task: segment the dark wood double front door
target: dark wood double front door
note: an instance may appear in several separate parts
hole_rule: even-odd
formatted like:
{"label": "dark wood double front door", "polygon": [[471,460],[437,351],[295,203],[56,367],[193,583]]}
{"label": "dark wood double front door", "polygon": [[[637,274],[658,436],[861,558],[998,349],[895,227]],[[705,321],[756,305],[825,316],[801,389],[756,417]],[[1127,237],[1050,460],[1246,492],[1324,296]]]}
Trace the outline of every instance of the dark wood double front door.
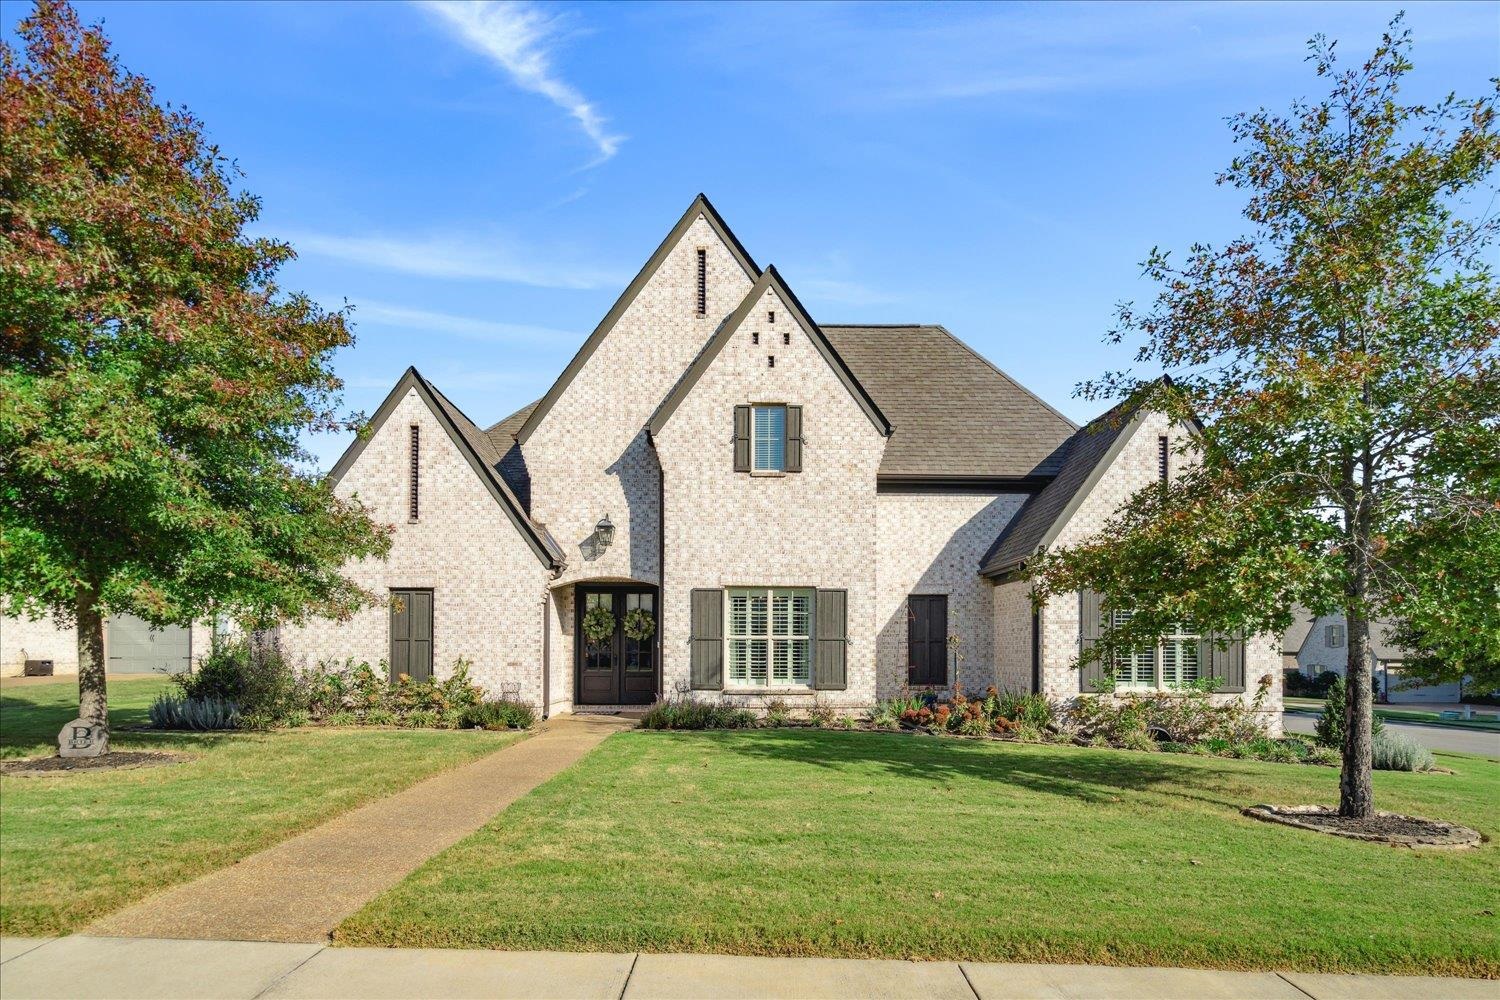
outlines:
{"label": "dark wood double front door", "polygon": [[[576,703],[586,705],[648,704],[656,700],[660,638],[657,594],[655,589],[636,586],[579,586],[575,602]],[[615,630],[607,640],[592,643],[584,634],[583,622],[588,610],[602,606],[612,614]],[[649,639],[632,639],[625,631],[625,617],[638,610],[644,611],[656,626]]]}

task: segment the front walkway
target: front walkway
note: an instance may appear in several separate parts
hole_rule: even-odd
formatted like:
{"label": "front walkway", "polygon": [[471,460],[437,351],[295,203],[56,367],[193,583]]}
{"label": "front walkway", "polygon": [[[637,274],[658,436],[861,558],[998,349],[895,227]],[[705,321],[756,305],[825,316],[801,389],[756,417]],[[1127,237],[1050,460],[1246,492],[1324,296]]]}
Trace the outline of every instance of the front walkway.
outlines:
{"label": "front walkway", "polygon": [[88,928],[87,933],[101,936],[209,939],[234,941],[325,942],[339,922],[443,849],[476,830],[506,806],[582,757],[610,734],[634,725],[634,721],[608,716],[561,716],[544,723],[535,735],[464,766],[432,776],[403,791],[365,805],[234,864],[110,914]]}
{"label": "front walkway", "polygon": [[968,1000],[1091,998],[1126,1000],[1442,1000],[1495,999],[1500,983],[1475,980],[1172,969],[801,958],[749,958],[724,956],[340,948],[303,944],[75,937],[53,940],[0,939],[0,1000],[58,997],[195,998],[516,998],[568,997],[631,1000],[655,998],[918,998]]}

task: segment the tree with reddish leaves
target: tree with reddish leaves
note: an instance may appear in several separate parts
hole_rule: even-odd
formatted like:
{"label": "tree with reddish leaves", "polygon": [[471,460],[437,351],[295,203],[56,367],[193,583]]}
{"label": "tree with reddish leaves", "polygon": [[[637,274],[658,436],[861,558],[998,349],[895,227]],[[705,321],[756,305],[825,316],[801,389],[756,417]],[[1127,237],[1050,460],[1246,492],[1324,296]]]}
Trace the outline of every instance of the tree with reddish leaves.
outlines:
{"label": "tree with reddish leaves", "polygon": [[1098,536],[1069,550],[1049,553],[1031,566],[1040,598],[1086,587],[1100,593],[1107,605],[1136,611],[1095,650],[1153,644],[1177,622],[1192,621],[1220,633],[1282,633],[1296,605],[1346,616],[1348,692],[1339,810],[1347,818],[1373,815],[1371,620],[1391,620],[1419,648],[1429,677],[1495,676],[1500,646],[1500,298],[1493,257],[1497,228],[1493,184],[1500,154],[1495,92],[1423,105],[1402,104],[1398,87],[1410,68],[1411,39],[1398,18],[1369,60],[1347,69],[1337,62],[1333,44],[1314,38],[1310,60],[1331,92],[1284,115],[1263,110],[1231,119],[1240,152],[1219,181],[1247,192],[1250,233],[1221,247],[1194,245],[1180,262],[1154,250],[1144,270],[1161,288],[1151,308],[1123,307],[1112,341],[1135,340],[1137,362],[1172,375],[1167,381],[1119,371],[1079,387],[1090,398],[1124,398],[1203,425],[1193,456],[1168,486],[1142,490]]}
{"label": "tree with reddish leaves", "polygon": [[68,4],[42,0],[19,26],[19,46],[0,45],[0,585],[0,603],[9,614],[52,615],[78,629],[80,715],[108,735],[102,625],[107,613],[134,613],[159,626],[226,612],[248,622],[349,613],[370,597],[340,573],[348,559],[383,554],[390,541],[359,503],[338,499],[313,471],[300,434],[351,426],[338,412],[340,384],[329,367],[333,350],[352,342],[344,316],[277,287],[275,273],[295,255],[288,244],[244,232],[259,214],[259,200],[235,188],[239,173],[205,137],[202,123],[185,111],[159,105],[148,81],[121,68],[100,29],[83,27]]}

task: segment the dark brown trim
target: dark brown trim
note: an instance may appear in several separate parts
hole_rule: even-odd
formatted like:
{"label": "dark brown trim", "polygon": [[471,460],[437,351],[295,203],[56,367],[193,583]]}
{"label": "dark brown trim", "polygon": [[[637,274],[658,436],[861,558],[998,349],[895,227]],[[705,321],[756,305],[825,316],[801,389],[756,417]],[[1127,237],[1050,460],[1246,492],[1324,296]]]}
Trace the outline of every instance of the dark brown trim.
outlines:
{"label": "dark brown trim", "polygon": [[733,313],[726,318],[649,420],[647,426],[648,433],[654,437],[660,433],[669,419],[769,289],[775,291],[787,306],[793,317],[806,331],[815,346],[881,434],[888,437],[891,432],[891,425],[868,392],[855,376],[819,327],[810,317],[774,267],[769,265]]}
{"label": "dark brown trim", "polygon": [[553,599],[552,593],[549,588],[544,594],[541,604],[543,617],[542,650],[542,717],[545,721],[550,715],[550,622]]}
{"label": "dark brown trim", "polygon": [[1005,494],[1038,492],[1053,480],[1053,476],[1030,476],[1016,477],[994,476],[911,476],[883,475],[877,477],[877,493],[906,493],[921,494],[928,493]]}
{"label": "dark brown trim", "polygon": [[518,501],[499,475],[498,470],[491,468],[475,451],[458,428],[444,406],[438,402],[436,391],[414,367],[409,367],[373,415],[367,425],[345,451],[328,475],[329,484],[335,485],[340,481],[409,390],[415,388],[447,435],[502,508],[545,567],[552,569],[560,568],[563,562],[549,547],[546,541],[527,516]]}
{"label": "dark brown trim", "polygon": [[[1143,416],[1147,411],[1139,408],[1126,418],[1126,423],[1052,522],[1034,547],[1022,558],[999,565],[986,564],[981,569],[981,575],[992,579],[1004,577],[1022,567],[1027,559],[1050,546],[1088,497],[1134,434],[1144,423]],[[1023,515],[1021,511],[1012,519],[1011,526]]]}
{"label": "dark brown trim", "polygon": [[554,404],[667,257],[670,252],[681,240],[696,219],[701,215],[719,235],[751,280],[761,278],[761,271],[704,194],[700,193],[627,287],[515,434],[516,441],[524,445]]}

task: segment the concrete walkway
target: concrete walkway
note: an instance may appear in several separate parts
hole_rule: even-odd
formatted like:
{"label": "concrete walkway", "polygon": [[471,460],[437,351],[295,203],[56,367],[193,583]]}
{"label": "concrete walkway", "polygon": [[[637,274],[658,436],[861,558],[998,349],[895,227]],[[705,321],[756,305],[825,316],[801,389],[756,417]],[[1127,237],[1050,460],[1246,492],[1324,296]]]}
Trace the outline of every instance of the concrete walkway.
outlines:
{"label": "concrete walkway", "polygon": [[85,933],[106,936],[322,943],[337,924],[438,852],[471,833],[512,802],[573,763],[609,735],[634,725],[634,721],[610,716],[560,716],[543,724],[534,736],[464,766],[432,776],[403,791],[355,809],[230,866],[148,898],[97,921]]}
{"label": "concrete walkway", "polygon": [[0,939],[0,1000],[69,997],[150,998],[469,998],[598,998],[602,1000],[665,1000],[669,998],[930,998],[934,1000],[1055,1000],[1062,998],[1174,1000],[1496,1000],[1500,983],[1476,980],[1175,969],[799,958],[746,958],[729,956],[333,948],[312,944],[133,939],[76,936],[55,940]]}

